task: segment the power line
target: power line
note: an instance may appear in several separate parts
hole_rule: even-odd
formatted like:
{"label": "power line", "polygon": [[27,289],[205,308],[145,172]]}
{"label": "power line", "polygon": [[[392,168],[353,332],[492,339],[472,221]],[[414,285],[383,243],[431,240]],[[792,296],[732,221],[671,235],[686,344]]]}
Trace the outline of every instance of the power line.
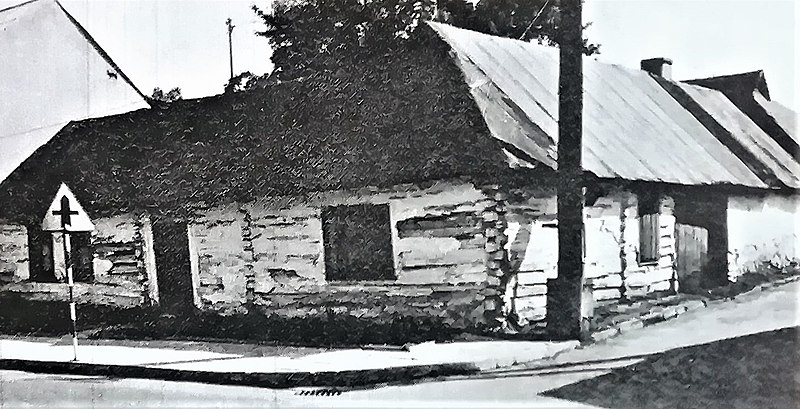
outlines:
{"label": "power line", "polygon": [[550,0],[546,0],[544,4],[537,14],[534,17],[523,33],[520,37],[519,40],[524,40],[524,38],[532,27],[534,23],[543,12],[549,3]]}

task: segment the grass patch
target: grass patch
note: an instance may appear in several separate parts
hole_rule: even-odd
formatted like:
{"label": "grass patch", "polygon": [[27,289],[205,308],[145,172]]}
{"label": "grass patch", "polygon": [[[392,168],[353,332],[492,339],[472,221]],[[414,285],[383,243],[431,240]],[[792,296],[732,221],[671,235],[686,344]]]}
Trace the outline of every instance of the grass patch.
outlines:
{"label": "grass patch", "polygon": [[800,351],[798,347],[799,329],[795,327],[729,339],[668,351],[631,366],[615,370],[611,373],[546,392],[543,395],[610,408],[631,409],[673,408],[678,409],[701,408],[757,408],[761,409],[774,408],[796,409],[800,398]]}

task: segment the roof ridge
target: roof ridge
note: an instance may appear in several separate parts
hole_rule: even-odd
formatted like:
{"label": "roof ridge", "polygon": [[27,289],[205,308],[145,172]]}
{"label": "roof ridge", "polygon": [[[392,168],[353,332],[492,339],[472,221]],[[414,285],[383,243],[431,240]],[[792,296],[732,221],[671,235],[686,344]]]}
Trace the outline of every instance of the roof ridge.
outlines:
{"label": "roof ridge", "polygon": [[[54,0],[55,4],[57,5],[85,39],[89,42],[93,49],[98,52],[103,59],[121,76],[126,83],[134,89],[139,96],[141,96],[144,101],[149,104],[149,99],[133,82],[113,60],[110,56],[91,35],[63,6],[58,0]],[[37,1],[39,0],[30,0],[30,2]]]}
{"label": "roof ridge", "polygon": [[759,74],[764,75],[764,69],[756,69],[758,70],[749,71],[738,73],[719,75],[707,77],[690,79],[681,81],[681,82],[690,83],[696,81],[701,81],[718,79],[731,78],[741,76],[746,76]]}
{"label": "roof ridge", "polygon": [[0,13],[4,12],[21,7],[37,1],[39,0],[29,0],[18,4],[1,9],[0,8]]}
{"label": "roof ridge", "polygon": [[[521,40],[514,38],[500,36],[460,27],[445,23],[430,21],[425,21],[436,30],[436,26],[443,26],[457,30],[464,31],[478,35],[491,37],[499,40],[500,41],[508,41],[520,43],[523,45],[539,48],[544,52],[558,52],[558,46],[550,46],[529,41]],[[624,70],[636,73],[646,73],[646,72],[638,68],[633,67],[616,62],[607,62],[598,60],[595,56],[583,55],[584,63],[593,63],[605,66],[618,68]]]}
{"label": "roof ridge", "polygon": [[469,29],[455,26],[450,24],[432,21],[426,21],[427,24],[434,27],[438,25],[439,26],[445,26],[454,29],[468,32],[480,35],[485,36],[516,42],[528,45],[532,45],[546,49],[558,49],[554,46],[548,46],[534,43],[530,41],[521,40],[514,38],[500,36]]}

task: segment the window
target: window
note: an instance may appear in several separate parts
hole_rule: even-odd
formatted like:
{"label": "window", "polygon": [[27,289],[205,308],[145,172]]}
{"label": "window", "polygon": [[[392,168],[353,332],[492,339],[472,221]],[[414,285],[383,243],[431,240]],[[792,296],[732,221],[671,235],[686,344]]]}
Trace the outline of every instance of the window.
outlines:
{"label": "window", "polygon": [[[29,233],[29,249],[31,256],[31,280],[38,282],[67,282],[63,267],[63,250],[61,233],[52,233],[30,228]],[[75,282],[92,282],[94,278],[93,273],[93,254],[89,233],[70,233],[70,259],[73,269],[73,278]]]}
{"label": "window", "polygon": [[70,233],[70,240],[71,251],[70,260],[73,271],[73,278],[75,282],[90,282],[94,281],[93,266],[93,252],[90,239],[90,233]]}
{"label": "window", "polygon": [[37,282],[57,282],[55,275],[52,249],[53,241],[51,233],[41,231],[39,227],[28,226],[28,233],[30,261],[30,280]]}
{"label": "window", "polygon": [[659,257],[659,201],[657,196],[653,195],[640,195],[638,208],[639,218],[639,236],[640,240],[639,253],[639,263],[653,263],[658,261]]}
{"label": "window", "polygon": [[361,204],[363,205],[325,207],[322,211],[322,218],[326,279],[330,281],[364,281],[395,280],[389,209],[388,205]]}

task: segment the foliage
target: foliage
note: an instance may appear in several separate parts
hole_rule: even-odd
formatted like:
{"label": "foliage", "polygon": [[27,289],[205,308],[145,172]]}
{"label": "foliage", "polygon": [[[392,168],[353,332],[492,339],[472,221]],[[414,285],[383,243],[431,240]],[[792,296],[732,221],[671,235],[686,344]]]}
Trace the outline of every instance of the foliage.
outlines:
{"label": "foliage", "polygon": [[291,1],[276,1],[270,14],[254,6],[254,10],[265,24],[265,30],[256,34],[267,37],[273,49],[272,59],[283,80],[290,80],[306,73],[335,70],[342,58],[350,54],[360,46],[389,51],[397,45],[396,38],[408,38],[423,18],[427,17],[434,0],[367,0],[362,2],[358,0],[310,0],[301,2]]}
{"label": "foliage", "polygon": [[155,87],[150,98],[154,101],[166,103],[170,103],[182,99],[181,90],[179,87],[172,88],[171,90],[166,93],[158,87]]}
{"label": "foliage", "polygon": [[[558,21],[559,9],[555,0],[482,0],[475,5],[466,0],[438,0],[429,0],[277,0],[269,13],[254,6],[254,10],[264,23],[265,29],[257,34],[268,38],[272,47],[277,80],[289,80],[301,77],[311,72],[338,70],[342,60],[364,48],[395,53],[399,44],[411,37],[424,20],[433,19],[485,33],[553,45],[558,42]],[[599,53],[599,46],[584,41],[585,54]]]}
{"label": "foliage", "polygon": [[249,71],[245,71],[229,79],[228,83],[225,85],[224,90],[225,93],[241,92],[242,91],[253,89],[256,84],[259,77],[255,75]]}
{"label": "foliage", "polygon": [[[456,26],[503,37],[513,38],[525,41],[535,41],[541,44],[550,45],[557,45],[559,41],[559,23],[560,9],[557,0],[481,0],[468,13],[453,13],[452,20],[448,22]],[[599,45],[590,43],[584,38],[583,43],[585,55],[599,54]],[[444,7],[449,9],[455,6],[460,9],[461,0],[447,1]]]}
{"label": "foliage", "polygon": [[[662,353],[652,355],[633,365],[618,367],[605,374],[547,391],[543,395],[591,405],[592,407],[685,409],[690,408],[722,409],[735,408],[796,408],[800,389],[796,370],[800,365],[800,350],[797,345],[800,329],[793,327],[668,350]],[[693,328],[703,328],[694,323]],[[714,331],[712,326],[704,331]],[[751,328],[742,328],[743,333]],[[687,334],[691,339],[695,334]]]}

